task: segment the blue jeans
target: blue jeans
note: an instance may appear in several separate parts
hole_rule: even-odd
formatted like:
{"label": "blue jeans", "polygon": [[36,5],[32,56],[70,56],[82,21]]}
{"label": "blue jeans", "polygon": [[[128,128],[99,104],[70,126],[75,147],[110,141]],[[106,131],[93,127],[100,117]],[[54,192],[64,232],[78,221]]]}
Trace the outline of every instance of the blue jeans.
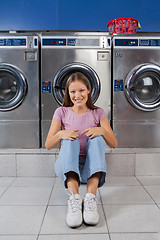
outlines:
{"label": "blue jeans", "polygon": [[79,159],[80,146],[79,141],[78,139],[74,140],[75,141],[67,140],[62,140],[60,152],[55,164],[55,171],[57,176],[61,178],[65,183],[66,181],[66,174],[71,171],[77,173],[79,177],[79,181],[82,183],[87,183],[88,178],[89,178],[94,174],[98,172],[101,172],[98,187],[100,187],[104,184],[105,180],[106,172],[106,162],[105,157],[106,143],[102,136],[99,136],[92,139],[88,138],[87,143],[87,154],[86,159],[83,160]]}

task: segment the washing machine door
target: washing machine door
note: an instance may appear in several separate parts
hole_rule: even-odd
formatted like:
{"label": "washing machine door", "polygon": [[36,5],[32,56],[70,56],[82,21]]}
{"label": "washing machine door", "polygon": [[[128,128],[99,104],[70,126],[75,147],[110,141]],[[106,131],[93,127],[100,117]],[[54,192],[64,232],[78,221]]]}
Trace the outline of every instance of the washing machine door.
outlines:
{"label": "washing machine door", "polygon": [[70,64],[66,66],[59,70],[54,79],[53,84],[53,94],[55,98],[59,105],[62,105],[63,101],[66,83],[70,75],[76,72],[80,72],[84,74],[87,78],[90,84],[91,88],[91,95],[93,103],[98,99],[100,92],[100,81],[98,76],[94,70],[90,67],[86,65],[79,63],[73,63],[75,64]]}
{"label": "washing machine door", "polygon": [[160,67],[156,65],[152,64],[141,64],[143,65],[139,65],[136,67],[131,71],[130,71],[125,80],[125,94],[128,101],[136,108],[140,110],[147,111],[152,111],[158,109],[160,106]]}
{"label": "washing machine door", "polygon": [[0,111],[7,111],[15,109],[18,105],[19,106],[24,99],[26,94],[27,88],[27,83],[25,78],[21,72],[15,67],[11,65],[7,64],[0,64]]}

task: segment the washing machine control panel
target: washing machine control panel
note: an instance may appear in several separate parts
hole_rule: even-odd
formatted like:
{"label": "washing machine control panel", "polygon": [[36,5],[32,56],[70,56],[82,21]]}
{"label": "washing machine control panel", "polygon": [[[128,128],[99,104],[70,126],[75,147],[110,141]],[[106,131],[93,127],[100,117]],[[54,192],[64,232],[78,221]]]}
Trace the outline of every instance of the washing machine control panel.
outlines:
{"label": "washing machine control panel", "polygon": [[83,48],[105,48],[110,47],[110,39],[104,36],[101,37],[65,37],[60,38],[58,37],[52,38],[48,37],[42,38],[42,46],[43,48],[52,47],[59,47],[78,48],[76,47]]}
{"label": "washing machine control panel", "polygon": [[15,47],[20,48],[18,47],[23,48],[37,48],[38,46],[38,37],[36,36],[19,37],[14,37],[10,36],[12,37],[0,37],[0,48],[17,48]]}
{"label": "washing machine control panel", "polygon": [[46,39],[48,38],[44,39],[43,40],[42,42],[43,46],[99,46],[99,39],[92,39],[84,38],[86,39],[80,38],[64,38],[58,39],[60,38]]}
{"label": "washing machine control panel", "polygon": [[160,46],[160,39],[139,39],[139,46]]}
{"label": "washing machine control panel", "polygon": [[99,40],[98,38],[92,39],[74,38],[69,38],[71,39],[67,39],[67,46],[99,46]]}
{"label": "washing machine control panel", "polygon": [[46,38],[42,40],[42,45],[45,46],[66,46],[66,39],[60,38],[62,39],[57,38],[49,39],[51,38]]}
{"label": "washing machine control panel", "polygon": [[115,46],[138,46],[138,39],[115,39]]}
{"label": "washing machine control panel", "polygon": [[26,46],[26,39],[24,38],[0,38],[0,46]]}
{"label": "washing machine control panel", "polygon": [[119,38],[115,39],[115,44],[114,42],[115,47],[160,47],[160,38],[138,38],[140,39],[136,38]]}

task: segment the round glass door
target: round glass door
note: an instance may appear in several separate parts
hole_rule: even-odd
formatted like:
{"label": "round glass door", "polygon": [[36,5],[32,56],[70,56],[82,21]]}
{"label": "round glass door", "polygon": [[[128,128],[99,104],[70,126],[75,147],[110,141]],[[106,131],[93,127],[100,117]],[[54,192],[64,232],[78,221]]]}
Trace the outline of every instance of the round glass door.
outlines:
{"label": "round glass door", "polygon": [[125,82],[125,94],[129,102],[136,108],[140,110],[147,111],[152,111],[158,109],[160,106],[160,67],[156,65],[152,64],[144,64],[138,66],[131,71],[127,76]]}
{"label": "round glass door", "polygon": [[24,98],[26,94],[27,88],[27,86],[25,78],[20,71],[16,68],[10,65],[4,64],[0,64],[0,111],[8,111],[13,109],[20,105]]}
{"label": "round glass door", "polygon": [[91,88],[91,95],[93,103],[98,99],[100,92],[100,83],[99,78],[95,71],[88,66],[83,64],[77,63],[75,64],[71,64],[66,66],[59,70],[54,79],[53,84],[53,94],[55,98],[59,105],[62,105],[63,101],[66,83],[70,75],[76,72],[80,72],[86,76],[90,84]]}

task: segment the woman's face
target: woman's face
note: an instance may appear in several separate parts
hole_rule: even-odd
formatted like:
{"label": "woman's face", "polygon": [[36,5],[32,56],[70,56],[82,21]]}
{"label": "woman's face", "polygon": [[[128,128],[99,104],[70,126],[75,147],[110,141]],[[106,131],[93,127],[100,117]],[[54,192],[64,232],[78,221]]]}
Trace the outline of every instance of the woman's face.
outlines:
{"label": "woman's face", "polygon": [[73,82],[69,85],[68,89],[69,91],[69,95],[72,102],[74,106],[80,107],[86,105],[86,103],[88,99],[88,95],[90,91],[90,90],[87,89],[86,85],[82,82],[78,80],[77,80]]}

